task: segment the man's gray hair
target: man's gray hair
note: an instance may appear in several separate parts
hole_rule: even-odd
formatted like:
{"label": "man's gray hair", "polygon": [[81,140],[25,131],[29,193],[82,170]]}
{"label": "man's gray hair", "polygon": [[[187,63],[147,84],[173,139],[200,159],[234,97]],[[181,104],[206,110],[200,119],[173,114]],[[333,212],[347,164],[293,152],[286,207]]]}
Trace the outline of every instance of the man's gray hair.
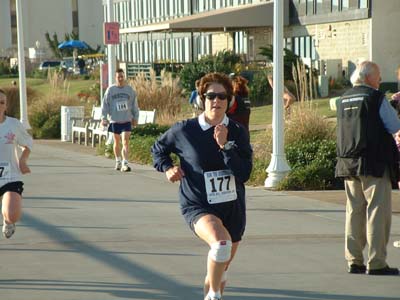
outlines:
{"label": "man's gray hair", "polygon": [[374,62],[370,61],[363,61],[358,65],[356,69],[352,74],[350,80],[353,86],[365,84],[365,80],[367,76],[372,74],[377,71],[377,66]]}

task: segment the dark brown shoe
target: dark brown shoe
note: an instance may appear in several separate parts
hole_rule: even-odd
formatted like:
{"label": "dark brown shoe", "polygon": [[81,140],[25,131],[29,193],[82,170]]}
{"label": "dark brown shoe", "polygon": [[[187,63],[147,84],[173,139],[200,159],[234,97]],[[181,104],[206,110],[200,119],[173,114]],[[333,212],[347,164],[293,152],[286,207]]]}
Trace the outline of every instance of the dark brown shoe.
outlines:
{"label": "dark brown shoe", "polygon": [[399,275],[399,270],[396,268],[391,268],[388,266],[385,267],[380,269],[377,269],[367,270],[367,274],[370,275]]}
{"label": "dark brown shoe", "polygon": [[364,265],[351,264],[348,269],[348,273],[355,274],[365,274],[366,272],[366,266]]}

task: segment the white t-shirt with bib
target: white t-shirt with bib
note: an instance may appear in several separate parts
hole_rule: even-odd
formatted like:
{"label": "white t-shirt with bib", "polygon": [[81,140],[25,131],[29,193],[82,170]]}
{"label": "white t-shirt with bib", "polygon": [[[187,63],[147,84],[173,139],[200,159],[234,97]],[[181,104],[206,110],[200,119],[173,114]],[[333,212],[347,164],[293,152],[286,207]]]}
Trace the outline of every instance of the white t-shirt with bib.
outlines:
{"label": "white t-shirt with bib", "polygon": [[10,182],[21,181],[22,174],[21,174],[18,163],[19,159],[19,147],[27,147],[32,150],[33,141],[31,136],[27,132],[20,121],[11,117],[7,117],[3,123],[0,123],[0,187]]}

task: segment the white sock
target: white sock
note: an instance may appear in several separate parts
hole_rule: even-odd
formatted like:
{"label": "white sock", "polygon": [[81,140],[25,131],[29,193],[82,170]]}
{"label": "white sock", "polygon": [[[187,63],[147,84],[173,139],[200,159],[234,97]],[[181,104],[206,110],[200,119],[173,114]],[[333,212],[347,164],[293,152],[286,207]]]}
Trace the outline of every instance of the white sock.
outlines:
{"label": "white sock", "polygon": [[124,165],[128,165],[128,161],[124,159],[123,162]]}
{"label": "white sock", "polygon": [[215,292],[210,289],[208,293],[208,295],[211,299],[214,298],[218,298],[218,299],[222,297],[220,291]]}
{"label": "white sock", "polygon": [[121,162],[121,157],[116,157],[116,162]]}

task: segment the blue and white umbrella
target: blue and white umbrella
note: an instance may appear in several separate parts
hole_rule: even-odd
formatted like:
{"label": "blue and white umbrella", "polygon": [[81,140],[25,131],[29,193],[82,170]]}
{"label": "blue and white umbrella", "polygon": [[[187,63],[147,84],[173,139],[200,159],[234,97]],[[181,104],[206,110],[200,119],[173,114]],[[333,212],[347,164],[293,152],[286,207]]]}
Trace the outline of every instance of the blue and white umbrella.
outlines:
{"label": "blue and white umbrella", "polygon": [[89,47],[84,41],[76,40],[67,40],[69,41],[65,41],[59,44],[58,47],[60,49],[88,49]]}

